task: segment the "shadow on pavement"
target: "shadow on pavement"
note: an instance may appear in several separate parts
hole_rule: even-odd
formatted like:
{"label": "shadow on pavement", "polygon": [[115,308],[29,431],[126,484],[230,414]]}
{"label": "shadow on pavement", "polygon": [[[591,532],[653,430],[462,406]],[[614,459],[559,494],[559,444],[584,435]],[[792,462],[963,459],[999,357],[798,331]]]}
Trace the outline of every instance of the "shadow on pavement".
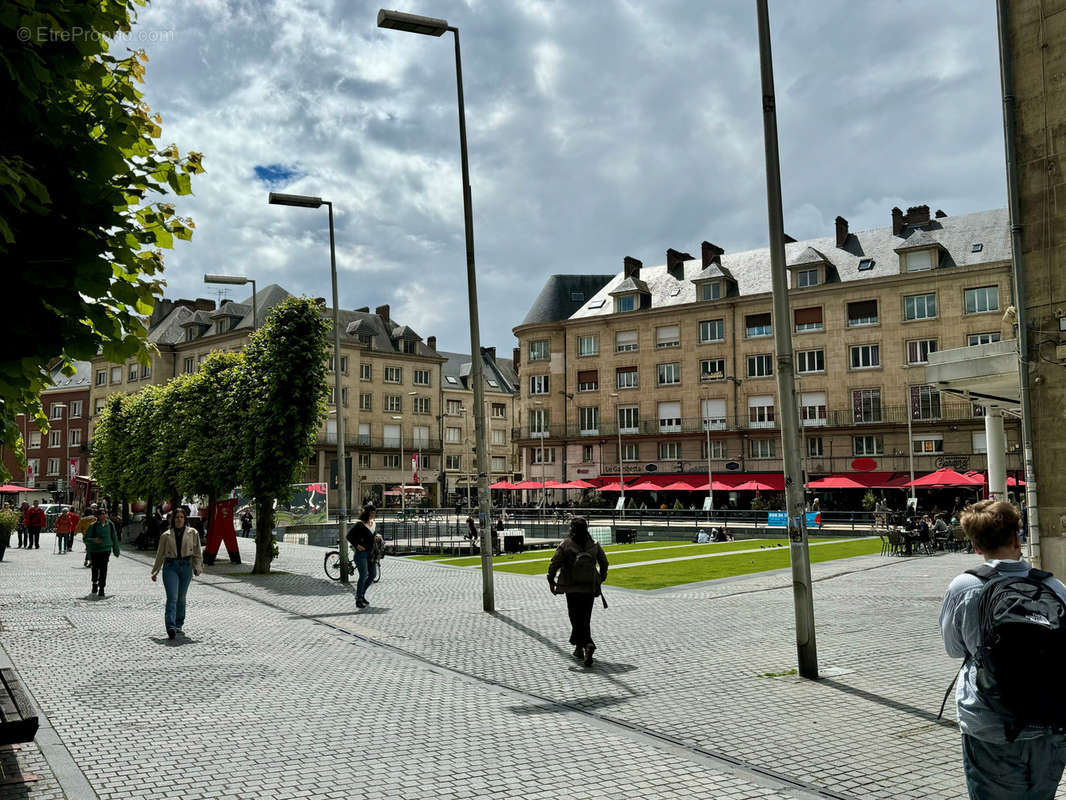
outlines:
{"label": "shadow on pavement", "polygon": [[535,716],[571,712],[576,709],[587,712],[595,712],[600,710],[614,707],[628,702],[628,698],[609,695],[600,695],[586,698],[564,702],[534,703],[506,707],[508,711],[518,716]]}
{"label": "shadow on pavement", "polygon": [[33,774],[23,772],[17,759],[16,752],[11,745],[0,746],[0,796],[6,800],[14,800],[31,797],[33,793],[34,782],[24,783],[16,782],[23,778],[34,778]]}
{"label": "shadow on pavement", "polygon": [[153,636],[149,637],[154,643],[171,647],[177,647],[190,644],[198,644],[200,640],[196,640],[190,637],[179,637],[172,640],[165,635],[161,637]]}
{"label": "shadow on pavement", "polygon": [[946,719],[937,720],[937,714],[933,711],[920,708],[898,701],[827,678],[820,678],[817,683],[820,686],[827,687],[910,715],[921,719],[929,723],[954,729],[958,725],[954,720]]}

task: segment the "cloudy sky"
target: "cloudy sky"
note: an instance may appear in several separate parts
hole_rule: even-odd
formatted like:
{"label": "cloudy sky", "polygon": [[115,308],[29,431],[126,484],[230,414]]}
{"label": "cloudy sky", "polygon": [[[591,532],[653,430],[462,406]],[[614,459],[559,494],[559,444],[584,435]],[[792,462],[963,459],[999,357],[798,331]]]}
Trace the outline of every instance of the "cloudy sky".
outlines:
{"label": "cloudy sky", "polygon": [[[376,28],[377,5],[357,0],[156,0],[141,16],[133,40],[149,52],[146,99],[164,117],[164,142],[204,153],[207,172],[178,206],[198,223],[195,237],[167,255],[168,296],[215,296],[202,282],[203,272],[241,273],[312,296],[330,296],[326,211],[267,206],[268,190],[319,195],[334,200],[342,307],[391,305],[393,317],[438,340],[440,348],[469,351],[454,59],[451,41]],[[512,332],[549,274],[617,272],[626,255],[661,265],[668,247],[697,254],[704,238],[732,252],[765,245],[767,230],[755,4],[749,0],[420,0],[399,10],[446,18],[461,29],[483,344],[510,351]],[[994,4],[968,1],[855,3],[844,0],[770,0],[786,231],[798,239],[831,234],[836,214],[848,217],[853,231],[889,225],[891,207],[927,203],[952,215],[1006,206]]]}

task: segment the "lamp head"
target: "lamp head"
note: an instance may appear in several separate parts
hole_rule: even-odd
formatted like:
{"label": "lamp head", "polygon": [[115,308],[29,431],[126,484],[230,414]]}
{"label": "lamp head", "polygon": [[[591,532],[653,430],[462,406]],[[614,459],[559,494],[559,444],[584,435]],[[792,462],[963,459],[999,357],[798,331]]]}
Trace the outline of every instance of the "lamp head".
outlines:
{"label": "lamp head", "polygon": [[268,203],[272,204],[298,207],[317,208],[323,204],[322,198],[311,196],[287,194],[271,192],[268,197]]}
{"label": "lamp head", "polygon": [[216,274],[204,274],[204,282],[208,284],[224,284],[243,285],[249,283],[249,278],[242,276],[235,276]]}
{"label": "lamp head", "polygon": [[378,27],[404,31],[439,37],[450,28],[446,20],[390,10],[381,9],[378,14],[377,21]]}

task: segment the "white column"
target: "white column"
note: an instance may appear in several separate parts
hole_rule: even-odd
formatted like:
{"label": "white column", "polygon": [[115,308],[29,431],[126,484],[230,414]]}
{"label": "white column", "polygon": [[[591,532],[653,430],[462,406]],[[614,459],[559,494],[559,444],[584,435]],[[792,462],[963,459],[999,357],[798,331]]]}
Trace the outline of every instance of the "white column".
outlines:
{"label": "white column", "polygon": [[1006,499],[1006,485],[1005,456],[1006,446],[1002,410],[997,406],[989,406],[986,411],[985,418],[986,447],[987,455],[989,495],[990,499],[1001,500]]}

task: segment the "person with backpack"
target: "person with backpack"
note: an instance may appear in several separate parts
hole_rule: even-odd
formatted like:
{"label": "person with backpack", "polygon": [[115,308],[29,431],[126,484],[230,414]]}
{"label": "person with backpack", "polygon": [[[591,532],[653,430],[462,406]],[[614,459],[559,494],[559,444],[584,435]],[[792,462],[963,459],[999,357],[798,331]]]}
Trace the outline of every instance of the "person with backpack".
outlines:
{"label": "person with backpack", "polygon": [[572,630],[569,641],[574,647],[573,656],[582,660],[585,666],[591,667],[596,646],[591,635],[591,615],[596,596],[602,597],[601,586],[607,575],[608,562],[604,549],[589,535],[587,519],[575,516],[570,522],[570,536],[561,542],[551,560],[547,575],[549,586],[553,594],[565,593]]}
{"label": "person with backpack", "polygon": [[961,514],[962,528],[986,563],[954,578],[949,586],[939,618],[947,655],[964,659],[956,689],[957,717],[962,736],[964,773],[971,798],[1025,798],[1031,800],[1054,799],[1066,762],[1066,690],[1059,675],[1066,652],[1066,586],[1048,572],[1034,569],[1021,558],[1018,511],[1005,501],[983,500],[967,507]]}
{"label": "person with backpack", "polygon": [[96,521],[89,526],[84,535],[85,544],[91,565],[92,594],[99,599],[104,599],[109,560],[112,553],[118,558],[120,554],[118,532],[113,522],[109,520],[108,508],[100,506],[96,513]]}
{"label": "person with backpack", "polygon": [[362,510],[357,521],[348,532],[346,538],[354,549],[353,558],[358,575],[356,601],[357,608],[366,608],[369,604],[366,598],[366,590],[373,581],[372,565],[370,559],[374,546],[374,532],[371,526],[376,513],[375,507],[371,504],[367,504]]}

